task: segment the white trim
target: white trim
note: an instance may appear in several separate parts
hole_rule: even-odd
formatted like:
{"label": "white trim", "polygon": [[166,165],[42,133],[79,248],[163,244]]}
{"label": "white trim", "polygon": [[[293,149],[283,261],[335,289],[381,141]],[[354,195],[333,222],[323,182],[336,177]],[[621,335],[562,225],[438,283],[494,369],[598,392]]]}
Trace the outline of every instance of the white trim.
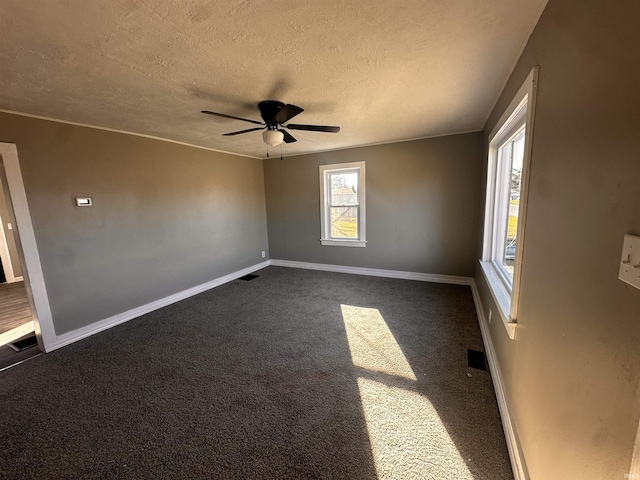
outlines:
{"label": "white trim", "polygon": [[528,76],[522,88],[527,90],[528,99],[527,104],[526,132],[525,137],[524,153],[520,192],[520,199],[517,230],[516,235],[519,243],[514,262],[514,272],[512,284],[511,319],[517,320],[518,314],[523,261],[523,256],[525,248],[526,237],[525,232],[527,221],[528,199],[533,139],[534,139],[535,127],[534,123],[537,97],[538,73],[539,67],[535,66]]}
{"label": "white trim", "polygon": [[9,253],[7,240],[5,235],[3,226],[4,224],[2,219],[0,216],[0,258],[2,261],[2,265],[5,277],[7,283],[12,283],[16,281],[14,276],[12,263],[11,262],[11,258]]}
{"label": "white trim", "polygon": [[167,142],[190,147],[226,154],[261,160],[262,157],[230,152],[202,146],[165,138],[155,136],[151,135],[122,130],[88,124],[70,121],[43,116],[8,110],[4,109],[0,109],[0,112],[15,115],[27,117],[42,120],[60,123],[82,127],[129,135]]}
{"label": "white trim", "polygon": [[34,328],[38,341],[39,348],[44,351],[48,351],[48,346],[55,342],[56,336],[49,302],[34,231],[19,163],[17,148],[15,144],[5,143],[0,143],[0,154],[5,172],[11,200],[13,205],[14,215],[24,258],[23,272],[27,279],[25,287],[31,290],[30,303]]}
{"label": "white trim", "polygon": [[483,341],[499,409],[510,459],[515,480],[526,480],[529,478],[526,472],[524,457],[523,453],[520,448],[514,424],[509,409],[505,393],[505,390],[499,365],[481,300],[475,281],[472,281],[470,285]]}
{"label": "white trim", "polygon": [[[524,125],[526,125],[527,115],[525,115],[528,108],[529,92],[532,79],[531,76],[535,70],[534,68],[509,105],[492,131],[488,138],[489,143],[494,144],[497,148],[496,142],[500,142],[511,137]],[[498,139],[495,137],[501,137]]]}
{"label": "white trim", "polygon": [[338,240],[320,239],[321,245],[328,246],[335,246],[358,247],[366,247],[366,241],[352,240],[345,239],[343,240]]}
{"label": "white trim", "polygon": [[96,322],[76,330],[57,336],[56,341],[48,345],[47,352],[52,351],[80,340],[105,330],[161,308],[185,299],[234,280],[245,275],[269,266],[270,262],[266,261],[226,275],[205,283],[171,295],[147,304]]}
{"label": "white trim", "polygon": [[490,262],[480,261],[481,269],[489,287],[489,290],[498,308],[498,312],[510,339],[515,339],[517,323],[511,321],[509,312],[510,304],[510,294],[501,280],[498,276],[499,274]]}
{"label": "white trim", "polygon": [[[488,137],[489,143],[487,171],[487,188],[485,202],[482,261],[483,270],[490,290],[500,308],[501,315],[506,327],[509,323],[517,321],[519,301],[523,254],[525,245],[525,234],[530,172],[534,127],[534,122],[538,75],[538,66],[532,69],[514,97],[499,119]],[[526,130],[519,207],[519,218],[516,237],[517,243],[514,272],[510,285],[505,285],[499,275],[493,275],[491,270],[496,268],[491,263],[494,257],[495,243],[494,235],[497,219],[499,188],[497,184],[498,152],[501,143],[513,134],[522,124],[526,125]],[[513,332],[506,328],[511,338]],[[508,294],[505,298],[504,289]]]}
{"label": "white trim", "polygon": [[473,281],[471,277],[456,276],[392,270],[344,266],[293,261],[285,260],[271,259],[269,264],[276,266],[314,270],[370,276],[432,282],[461,285],[472,285]]}
{"label": "white trim", "polygon": [[14,282],[24,281],[24,280],[23,276],[18,276],[20,277],[14,277]]}

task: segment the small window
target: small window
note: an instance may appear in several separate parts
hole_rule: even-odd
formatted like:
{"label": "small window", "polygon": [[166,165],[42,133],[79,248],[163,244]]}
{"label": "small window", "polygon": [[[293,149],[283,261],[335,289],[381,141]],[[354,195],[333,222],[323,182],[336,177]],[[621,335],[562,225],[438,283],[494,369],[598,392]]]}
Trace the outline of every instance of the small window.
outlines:
{"label": "small window", "polygon": [[489,137],[489,149],[485,219],[482,269],[501,316],[511,337],[513,337],[517,312],[520,274],[526,210],[528,169],[531,147],[531,133],[533,129],[533,110],[537,70],[534,68]]}
{"label": "small window", "polygon": [[365,247],[366,243],[365,224],[365,162],[356,162],[352,163],[320,166],[321,240],[321,245]]}

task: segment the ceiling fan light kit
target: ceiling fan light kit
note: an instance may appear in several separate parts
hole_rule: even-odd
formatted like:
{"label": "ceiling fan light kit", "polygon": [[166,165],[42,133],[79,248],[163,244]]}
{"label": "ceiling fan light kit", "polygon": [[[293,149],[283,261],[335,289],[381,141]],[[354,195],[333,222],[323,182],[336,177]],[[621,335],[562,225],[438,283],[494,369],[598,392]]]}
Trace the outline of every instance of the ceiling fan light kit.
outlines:
{"label": "ceiling fan light kit", "polygon": [[223,134],[223,136],[232,136],[260,130],[264,130],[263,135],[263,141],[270,146],[274,147],[283,143],[292,143],[297,141],[290,133],[281,129],[301,130],[334,133],[338,133],[341,127],[335,126],[293,124],[283,125],[291,119],[304,111],[301,107],[272,100],[259,102],[258,106],[263,122],[225,114],[204,110],[200,112],[210,115],[231,119],[240,120],[262,126],[239,131],[232,132]]}
{"label": "ceiling fan light kit", "polygon": [[263,131],[263,139],[265,143],[273,147],[279,145],[283,142],[284,138],[284,133],[277,130],[272,130],[271,129]]}

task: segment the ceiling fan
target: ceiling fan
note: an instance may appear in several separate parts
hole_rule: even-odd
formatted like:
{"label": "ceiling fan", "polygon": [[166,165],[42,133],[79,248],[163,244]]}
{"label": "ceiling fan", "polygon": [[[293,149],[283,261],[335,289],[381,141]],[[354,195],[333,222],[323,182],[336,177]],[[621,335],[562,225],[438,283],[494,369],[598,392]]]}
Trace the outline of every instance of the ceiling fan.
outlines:
{"label": "ceiling fan", "polygon": [[223,134],[223,136],[231,136],[259,130],[264,130],[263,135],[264,142],[271,146],[275,146],[279,145],[283,142],[290,143],[298,141],[291,134],[283,129],[336,133],[340,131],[340,126],[307,125],[303,124],[292,124],[282,125],[305,110],[297,106],[289,104],[285,104],[279,101],[267,100],[259,103],[258,106],[263,122],[225,114],[204,110],[200,112],[215,116],[245,121],[259,125],[258,127]]}

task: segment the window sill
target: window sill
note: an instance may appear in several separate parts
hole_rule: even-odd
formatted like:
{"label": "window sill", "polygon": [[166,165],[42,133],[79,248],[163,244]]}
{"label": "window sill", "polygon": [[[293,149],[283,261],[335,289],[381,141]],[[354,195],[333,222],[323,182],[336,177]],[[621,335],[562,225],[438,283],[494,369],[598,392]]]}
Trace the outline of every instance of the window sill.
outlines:
{"label": "window sill", "polygon": [[359,247],[366,247],[366,241],[356,240],[341,240],[325,239],[321,239],[321,245],[328,246],[336,246]]}
{"label": "window sill", "polygon": [[511,294],[507,289],[495,269],[491,262],[485,261],[480,261],[483,273],[488,285],[492,296],[498,308],[498,312],[506,329],[510,339],[515,339],[516,322],[511,319],[510,310],[511,312]]}

